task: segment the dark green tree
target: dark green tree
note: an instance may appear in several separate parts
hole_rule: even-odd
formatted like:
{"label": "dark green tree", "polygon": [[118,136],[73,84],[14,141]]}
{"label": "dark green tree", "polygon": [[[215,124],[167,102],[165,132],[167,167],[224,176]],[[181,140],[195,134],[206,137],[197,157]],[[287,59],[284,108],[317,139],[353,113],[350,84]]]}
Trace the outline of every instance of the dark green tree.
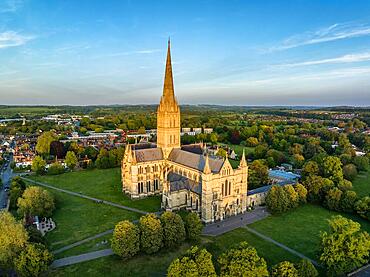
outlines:
{"label": "dark green tree", "polygon": [[297,269],[299,277],[316,277],[319,275],[317,270],[313,264],[308,260],[306,259],[301,259],[296,265],[295,263],[295,268]]}
{"label": "dark green tree", "polygon": [[140,232],[140,241],[141,251],[142,251],[148,254],[154,253],[159,251],[163,244],[163,232],[160,220],[159,220],[155,214],[148,214],[141,217],[138,224]]}
{"label": "dark green tree", "polygon": [[115,226],[111,243],[111,245],[113,252],[125,260],[134,256],[139,252],[140,248],[140,238],[139,229],[136,225],[129,221],[125,220],[120,222]]}
{"label": "dark green tree", "polygon": [[203,225],[199,217],[196,213],[192,212],[188,214],[187,214],[184,221],[186,232],[187,239],[190,241],[194,241],[196,242],[200,240],[200,237],[202,233],[203,227]]}
{"label": "dark green tree", "polygon": [[166,248],[171,249],[179,245],[185,240],[186,234],[185,230],[184,223],[180,215],[177,214],[172,212],[167,211],[162,214],[160,219],[162,224],[163,232],[164,244]]}

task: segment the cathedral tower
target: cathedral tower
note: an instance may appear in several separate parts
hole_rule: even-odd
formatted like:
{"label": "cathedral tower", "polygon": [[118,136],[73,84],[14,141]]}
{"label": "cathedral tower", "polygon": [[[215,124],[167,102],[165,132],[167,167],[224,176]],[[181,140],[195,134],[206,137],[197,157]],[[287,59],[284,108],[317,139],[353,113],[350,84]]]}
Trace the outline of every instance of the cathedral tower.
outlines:
{"label": "cathedral tower", "polygon": [[168,42],[168,47],[166,65],[163,92],[157,112],[157,146],[162,148],[164,157],[167,158],[173,148],[180,148],[180,110],[176,99],[174,94],[174,90],[172,70],[170,48],[170,39]]}

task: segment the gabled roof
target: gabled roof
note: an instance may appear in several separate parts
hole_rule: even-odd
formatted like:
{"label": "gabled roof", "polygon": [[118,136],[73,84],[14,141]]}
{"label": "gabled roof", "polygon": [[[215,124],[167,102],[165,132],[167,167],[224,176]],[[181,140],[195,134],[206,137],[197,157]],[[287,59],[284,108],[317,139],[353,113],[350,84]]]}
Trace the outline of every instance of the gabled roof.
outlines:
{"label": "gabled roof", "polygon": [[[176,163],[184,165],[197,170],[203,171],[205,164],[205,156],[201,154],[197,154],[189,152],[179,149],[173,149],[170,154],[168,159]],[[218,173],[221,169],[224,162],[222,159],[218,159],[210,158],[209,156],[209,165],[211,169],[212,173]]]}
{"label": "gabled roof", "polygon": [[150,161],[163,160],[163,154],[161,148],[148,148],[144,149],[134,150],[137,162],[146,162]]}
{"label": "gabled roof", "polygon": [[170,192],[177,191],[184,189],[190,190],[198,194],[201,194],[201,183],[196,182],[173,172],[170,172],[167,178],[170,184]]}

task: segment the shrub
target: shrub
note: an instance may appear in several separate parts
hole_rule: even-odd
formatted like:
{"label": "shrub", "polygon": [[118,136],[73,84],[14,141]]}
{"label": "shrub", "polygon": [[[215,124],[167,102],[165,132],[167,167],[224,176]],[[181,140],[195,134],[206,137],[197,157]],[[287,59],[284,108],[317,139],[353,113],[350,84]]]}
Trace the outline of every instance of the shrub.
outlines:
{"label": "shrub", "polygon": [[162,246],[163,242],[163,232],[160,220],[159,220],[155,214],[148,214],[141,217],[138,224],[140,231],[140,242],[141,250],[146,253],[149,254],[159,251]]}
{"label": "shrub", "polygon": [[357,170],[355,165],[353,164],[348,164],[343,167],[343,174],[346,179],[352,181],[356,178],[357,174]]}
{"label": "shrub", "polygon": [[111,242],[111,246],[114,253],[124,259],[127,259],[135,255],[139,252],[140,248],[140,244],[139,229],[136,225],[126,220],[120,222],[116,225],[113,233],[113,237]]}
{"label": "shrub", "polygon": [[190,212],[185,218],[185,226],[187,238],[190,241],[199,241],[203,229],[203,225],[199,217],[196,213]]}
{"label": "shrub", "polygon": [[295,267],[294,264],[288,261],[283,261],[274,266],[271,271],[271,276],[274,277],[298,277],[298,271]]}
{"label": "shrub", "polygon": [[186,236],[184,224],[182,219],[179,215],[172,212],[167,211],[162,214],[160,218],[163,230],[164,242],[165,247],[171,249],[179,245],[185,240],[185,236]]}
{"label": "shrub", "polygon": [[56,163],[51,164],[48,169],[47,174],[52,175],[58,175],[64,173],[65,170],[63,165],[62,165],[58,162],[54,162]]}
{"label": "shrub", "polygon": [[313,264],[308,260],[306,259],[301,259],[295,266],[296,270],[297,269],[299,277],[316,277],[319,275],[317,270]]}

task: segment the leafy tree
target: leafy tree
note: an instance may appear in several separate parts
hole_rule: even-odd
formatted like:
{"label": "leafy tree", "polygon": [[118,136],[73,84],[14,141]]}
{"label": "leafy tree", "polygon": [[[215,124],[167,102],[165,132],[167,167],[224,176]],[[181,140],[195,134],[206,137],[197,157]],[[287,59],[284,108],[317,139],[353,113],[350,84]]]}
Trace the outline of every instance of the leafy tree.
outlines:
{"label": "leafy tree", "polygon": [[352,189],[352,182],[348,180],[344,179],[342,179],[338,184],[338,188],[343,191],[344,191]]}
{"label": "leafy tree", "polygon": [[21,198],[19,198],[17,203],[18,207],[18,213],[22,215],[31,216],[50,217],[52,213],[55,208],[54,199],[52,195],[47,191],[39,187],[35,186],[29,186],[24,192]]}
{"label": "leafy tree", "polygon": [[355,207],[354,207],[357,213],[363,218],[370,220],[370,197],[368,196],[362,198],[355,203]]}
{"label": "leafy tree", "polygon": [[15,267],[16,271],[19,276],[40,276],[41,273],[47,271],[48,267],[53,259],[52,255],[43,244],[34,244],[32,243],[27,245],[26,247],[15,260]]}
{"label": "leafy tree", "polygon": [[333,181],[335,184],[339,184],[343,179],[342,164],[339,158],[337,157],[331,156],[327,156],[329,157],[324,158],[323,165],[323,169],[324,177],[326,177]]}
{"label": "leafy tree", "polygon": [[274,266],[271,271],[271,276],[274,277],[299,277],[298,271],[295,267],[294,264],[288,261],[283,261]]}
{"label": "leafy tree", "polygon": [[248,183],[251,188],[255,188],[260,187],[267,184],[268,182],[268,168],[264,163],[262,160],[254,160],[249,166]]}
{"label": "leafy tree", "polygon": [[369,159],[365,156],[356,156],[353,160],[353,162],[356,166],[359,171],[367,171],[369,168]]}
{"label": "leafy tree", "polygon": [[356,178],[357,174],[357,170],[355,165],[353,164],[345,164],[347,165],[343,166],[343,174],[346,179],[352,181]]}
{"label": "leafy tree", "polygon": [[307,188],[308,194],[308,200],[312,202],[320,202],[324,200],[324,197],[327,191],[333,187],[334,187],[334,183],[330,179],[324,178],[320,176],[312,175],[305,179],[303,183],[303,185]]}
{"label": "leafy tree", "polygon": [[298,193],[297,193],[292,185],[285,185],[283,188],[286,195],[288,199],[288,208],[295,208],[298,206],[299,202],[299,197]]}
{"label": "leafy tree", "polygon": [[102,148],[99,153],[96,160],[96,167],[102,169],[110,168],[111,167],[109,159],[109,154],[107,150],[103,148]]}
{"label": "leafy tree", "polygon": [[194,276],[205,277],[217,277],[215,270],[212,260],[212,255],[205,249],[200,249],[196,246],[194,246],[186,252],[186,253],[182,258],[178,258],[173,261],[169,267],[167,271],[167,276],[172,277]]}
{"label": "leafy tree", "polygon": [[19,255],[20,251],[24,248],[26,244],[28,239],[28,235],[22,223],[15,220],[15,218],[8,212],[4,211],[0,211],[0,266],[3,268],[12,268],[14,265],[14,259]]}
{"label": "leafy tree", "polygon": [[54,132],[50,131],[46,131],[48,132],[45,132],[40,135],[39,136],[37,140],[36,149],[37,153],[41,155],[48,155],[50,152],[50,143],[57,140],[57,136]]}
{"label": "leafy tree", "polygon": [[298,199],[300,204],[303,204],[307,202],[307,196],[308,192],[306,188],[301,184],[299,184],[299,183],[295,185],[294,188],[298,195]]}
{"label": "leafy tree", "polygon": [[368,233],[360,230],[360,224],[349,219],[339,216],[333,216],[329,222],[330,230],[329,232],[324,232],[321,234],[320,255],[320,260],[327,268],[331,275],[340,275],[352,271],[368,262],[368,258],[370,253],[370,237]]}
{"label": "leafy tree", "polygon": [[217,156],[221,157],[226,158],[227,153],[225,149],[221,148],[220,147],[216,154]]}
{"label": "leafy tree", "polygon": [[48,169],[47,173],[50,175],[56,175],[64,173],[65,170],[63,165],[61,163],[57,162],[56,162],[52,164],[51,164]]}
{"label": "leafy tree", "polygon": [[292,157],[293,164],[298,168],[301,168],[305,160],[303,155],[298,154],[294,154]]}
{"label": "leafy tree", "polygon": [[10,207],[13,209],[15,209],[17,205],[17,201],[19,197],[21,197],[23,193],[26,188],[26,185],[24,181],[17,176],[18,177],[14,177],[11,182],[9,195]]}
{"label": "leafy tree", "polygon": [[319,173],[319,168],[318,164],[314,161],[310,161],[306,162],[302,170],[302,176],[305,177],[311,176],[314,175],[318,175]]}
{"label": "leafy tree", "polygon": [[236,247],[231,249],[224,253],[218,258],[218,262],[220,266],[220,277],[243,276],[254,276],[259,277],[268,276],[267,264],[263,258],[259,257],[257,252],[255,248],[249,246],[247,242],[242,242]]}
{"label": "leafy tree", "polygon": [[286,211],[290,208],[289,199],[285,191],[281,186],[275,185],[271,187],[266,196],[265,200],[268,210],[272,213],[281,213]]}
{"label": "leafy tree", "polygon": [[348,154],[342,154],[341,156],[340,154],[340,159],[343,165],[346,165],[351,163],[352,161],[352,156]]}
{"label": "leafy tree", "polygon": [[329,209],[339,211],[341,207],[340,205],[341,203],[341,198],[343,193],[340,189],[336,188],[331,188],[327,193],[325,197],[325,203],[326,205]]}
{"label": "leafy tree", "polygon": [[340,202],[340,207],[342,211],[349,212],[347,213],[353,212],[355,203],[356,203],[357,197],[357,195],[355,191],[351,191],[347,190],[342,195]]}
{"label": "leafy tree", "polygon": [[190,241],[199,241],[203,229],[203,225],[199,217],[196,213],[192,212],[186,215],[184,222],[186,231],[187,239]]}
{"label": "leafy tree", "polygon": [[184,224],[182,219],[181,216],[172,212],[167,211],[162,214],[160,219],[162,224],[163,232],[164,243],[165,247],[171,249],[178,245],[180,245],[185,239],[186,234]]}
{"label": "leafy tree", "polygon": [[35,156],[32,162],[32,166],[31,167],[32,171],[38,174],[41,174],[45,172],[45,169],[46,163],[43,159],[43,158],[39,156]]}
{"label": "leafy tree", "polygon": [[37,228],[33,225],[32,226],[28,226],[26,229],[27,232],[29,237],[29,242],[36,243],[40,243],[45,245],[46,247],[47,245],[47,241],[45,238]]}
{"label": "leafy tree", "polygon": [[301,259],[295,266],[296,270],[297,269],[299,277],[316,277],[319,275],[317,270],[313,264],[308,260],[306,259]]}
{"label": "leafy tree", "polygon": [[255,137],[249,137],[246,141],[246,145],[251,147],[255,147],[257,146],[259,142],[257,138]]}
{"label": "leafy tree", "polygon": [[52,156],[59,158],[63,158],[65,155],[65,151],[64,144],[62,142],[58,141],[52,141],[50,144],[50,155],[54,155]]}
{"label": "leafy tree", "polygon": [[139,229],[136,225],[129,221],[125,220],[120,222],[115,226],[111,243],[111,245],[113,252],[122,258],[127,259],[135,255],[139,252],[140,248],[140,240]]}
{"label": "leafy tree", "polygon": [[163,242],[163,232],[160,220],[159,220],[155,214],[148,214],[141,217],[139,221],[140,239],[140,246],[142,251],[148,254],[154,253],[159,251],[162,246]]}
{"label": "leafy tree", "polygon": [[65,158],[65,162],[68,168],[72,170],[75,168],[78,162],[78,160],[74,152],[72,151],[68,151]]}

